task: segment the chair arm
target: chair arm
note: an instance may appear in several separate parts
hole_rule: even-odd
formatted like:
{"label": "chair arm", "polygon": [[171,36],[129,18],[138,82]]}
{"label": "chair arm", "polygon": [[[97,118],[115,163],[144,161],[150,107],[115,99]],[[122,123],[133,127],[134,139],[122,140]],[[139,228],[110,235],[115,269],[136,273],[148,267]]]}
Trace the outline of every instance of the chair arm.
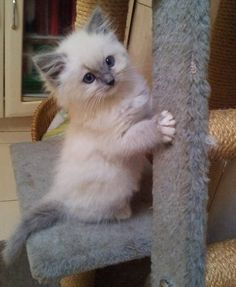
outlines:
{"label": "chair arm", "polygon": [[210,159],[233,159],[236,155],[236,109],[227,109],[225,110],[211,110],[209,120],[209,131],[210,135],[216,139],[217,144],[210,152]]}
{"label": "chair arm", "polygon": [[40,141],[43,136],[47,130],[51,122],[55,116],[59,109],[57,105],[56,100],[54,97],[50,96],[45,100],[42,101],[35,111],[33,117],[31,127],[31,134],[32,140],[33,142]]}

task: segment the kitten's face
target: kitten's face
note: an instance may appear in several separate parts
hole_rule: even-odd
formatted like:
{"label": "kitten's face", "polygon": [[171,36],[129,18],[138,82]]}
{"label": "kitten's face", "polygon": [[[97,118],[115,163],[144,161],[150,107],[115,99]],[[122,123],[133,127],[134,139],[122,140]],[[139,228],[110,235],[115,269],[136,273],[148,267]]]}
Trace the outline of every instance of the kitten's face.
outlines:
{"label": "kitten's face", "polygon": [[56,89],[59,99],[59,103],[63,106],[67,106],[74,101],[83,102],[94,100],[95,101],[100,101],[110,97],[115,97],[121,89],[125,87],[129,83],[127,79],[131,70],[128,55],[126,50],[109,29],[106,21],[103,17],[100,10],[96,10],[87,26],[82,30],[74,33],[64,40],[54,54],[41,55],[37,57],[36,62],[51,88]]}
{"label": "kitten's face", "polygon": [[93,34],[91,35],[84,31],[83,31],[71,36],[60,48],[60,52],[65,54],[67,59],[66,69],[62,75],[61,73],[61,80],[68,89],[70,89],[69,85],[73,86],[79,98],[83,100],[89,99],[95,97],[105,97],[114,95],[122,84],[126,81],[127,70],[129,65],[128,55],[124,48],[112,34],[103,35],[101,34]]}

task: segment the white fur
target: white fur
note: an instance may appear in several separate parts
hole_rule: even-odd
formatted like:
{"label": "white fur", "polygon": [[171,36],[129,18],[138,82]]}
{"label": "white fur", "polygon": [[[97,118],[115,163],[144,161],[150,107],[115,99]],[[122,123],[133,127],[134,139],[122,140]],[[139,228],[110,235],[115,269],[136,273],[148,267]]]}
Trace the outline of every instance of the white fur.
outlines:
{"label": "white fur", "polygon": [[[53,185],[46,199],[61,201],[68,209],[71,214],[84,221],[98,221],[106,219],[123,219],[132,215],[129,204],[133,193],[139,189],[139,183],[145,158],[145,153],[152,150],[158,143],[169,142],[173,139],[175,131],[173,117],[167,112],[162,113],[161,117],[151,115],[150,93],[145,80],[135,70],[130,61],[127,53],[122,44],[118,42],[113,33],[99,34],[88,34],[85,29],[74,33],[62,42],[57,51],[66,55],[66,65],[59,77],[59,84],[55,89],[59,105],[68,110],[70,117],[70,125],[67,132],[61,156],[58,165]],[[116,81],[114,87],[110,87],[96,80],[91,84],[87,84],[82,81],[84,74],[97,68],[108,55],[114,55],[116,64],[111,68]]]}

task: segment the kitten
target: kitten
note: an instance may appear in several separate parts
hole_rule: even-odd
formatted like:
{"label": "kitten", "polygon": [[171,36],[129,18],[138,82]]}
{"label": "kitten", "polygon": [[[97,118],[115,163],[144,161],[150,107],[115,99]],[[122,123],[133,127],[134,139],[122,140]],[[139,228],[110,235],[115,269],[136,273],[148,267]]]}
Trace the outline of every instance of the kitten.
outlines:
{"label": "kitten", "polygon": [[139,184],[146,153],[154,148],[160,143],[171,142],[175,133],[175,122],[172,115],[165,110],[160,116],[152,116],[150,93],[145,80],[135,69],[130,62],[126,49],[117,39],[99,8],[97,8],[86,26],[81,30],[73,33],[64,40],[54,52],[36,56],[35,62],[42,76],[46,80],[47,89],[55,93],[59,105],[68,111],[70,118],[70,122],[57,168],[54,181],[50,191],[42,200],[39,205],[31,209],[25,217],[15,233],[8,242],[4,252],[5,262],[10,263],[17,254],[28,237],[33,233],[51,226],[59,220],[72,216],[81,221],[92,222],[115,219],[125,219],[131,216],[130,200],[134,192],[139,189]]}

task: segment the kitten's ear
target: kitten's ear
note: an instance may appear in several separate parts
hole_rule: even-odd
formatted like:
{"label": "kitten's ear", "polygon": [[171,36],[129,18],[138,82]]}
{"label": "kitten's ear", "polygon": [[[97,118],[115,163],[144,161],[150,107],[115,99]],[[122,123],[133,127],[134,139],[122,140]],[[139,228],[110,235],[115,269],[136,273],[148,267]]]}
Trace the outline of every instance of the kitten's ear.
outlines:
{"label": "kitten's ear", "polygon": [[85,27],[86,31],[89,33],[97,33],[97,34],[101,33],[106,34],[113,31],[111,29],[111,24],[107,17],[105,15],[100,7],[97,7],[94,11],[87,24]]}
{"label": "kitten's ear", "polygon": [[33,61],[37,68],[41,74],[45,79],[47,81],[54,87],[58,86],[59,82],[59,77],[60,73],[64,70],[65,66],[65,56],[63,53],[53,52],[51,53],[43,54],[35,56],[33,59]]}

